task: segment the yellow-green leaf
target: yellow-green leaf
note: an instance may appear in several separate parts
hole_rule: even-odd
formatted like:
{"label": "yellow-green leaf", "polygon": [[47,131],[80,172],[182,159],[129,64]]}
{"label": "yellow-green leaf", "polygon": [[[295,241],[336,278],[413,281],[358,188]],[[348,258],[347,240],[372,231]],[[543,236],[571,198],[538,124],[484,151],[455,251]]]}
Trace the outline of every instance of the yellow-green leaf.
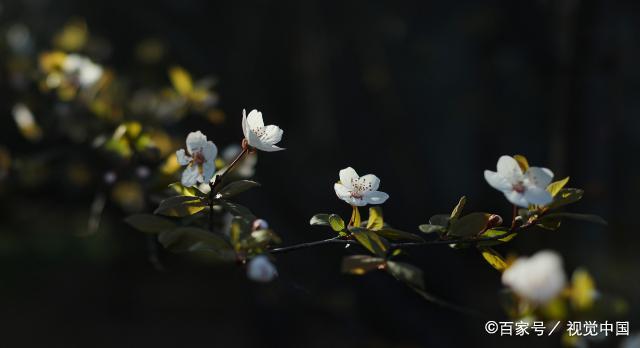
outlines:
{"label": "yellow-green leaf", "polygon": [[507,264],[503,257],[497,252],[491,248],[482,248],[480,250],[484,259],[493,267],[498,271],[503,272],[507,268]]}
{"label": "yellow-green leaf", "polygon": [[361,218],[359,210],[357,206],[352,206],[352,215],[349,222],[349,226],[352,227],[359,227],[361,224]]}
{"label": "yellow-green leaf", "polygon": [[374,230],[378,230],[382,228],[384,224],[384,222],[382,212],[382,208],[377,206],[375,207],[370,207],[369,210],[369,217],[366,228],[369,229]]}
{"label": "yellow-green leaf", "polygon": [[451,221],[452,220],[454,219],[458,219],[460,216],[466,203],[466,197],[464,196],[462,196],[457,204],[454,208],[450,216]]}
{"label": "yellow-green leaf", "polygon": [[574,307],[580,310],[587,310],[591,308],[595,299],[596,294],[595,282],[589,273],[584,269],[578,269],[572,274],[570,297],[571,302]]}
{"label": "yellow-green leaf", "polygon": [[569,181],[570,177],[569,177],[564,178],[564,179],[556,181],[548,185],[546,189],[551,195],[553,197],[555,197],[560,191]]}
{"label": "yellow-green leaf", "polygon": [[345,230],[345,224],[343,220],[339,215],[335,214],[331,214],[329,217],[329,223],[331,227],[334,231],[339,232]]}
{"label": "yellow-green leaf", "polygon": [[354,227],[350,230],[352,234],[360,244],[373,253],[379,256],[385,256],[386,252],[388,248],[388,242],[383,238],[378,235],[374,232],[366,229]]}
{"label": "yellow-green leaf", "polygon": [[164,199],[159,206],[153,213],[167,216],[182,217],[195,214],[206,208],[206,204],[200,197],[184,196],[177,196]]}

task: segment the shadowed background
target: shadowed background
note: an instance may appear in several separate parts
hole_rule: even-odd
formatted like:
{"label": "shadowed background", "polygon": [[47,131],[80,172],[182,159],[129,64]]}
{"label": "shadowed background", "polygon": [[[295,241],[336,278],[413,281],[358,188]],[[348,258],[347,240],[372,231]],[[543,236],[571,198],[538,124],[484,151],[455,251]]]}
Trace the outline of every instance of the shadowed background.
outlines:
{"label": "shadowed background", "polygon": [[[256,177],[264,186],[242,196],[241,201],[270,223],[286,245],[331,237],[330,230],[307,225],[314,213],[335,212],[347,218],[351,208],[336,198],[332,188],[340,169],[351,165],[361,174],[374,173],[382,179],[381,189],[392,196],[384,205],[385,218],[396,227],[413,232],[433,214],[448,212],[463,194],[468,198],[467,211],[492,211],[508,219],[511,209],[502,195],[487,185],[481,172],[493,169],[500,154],[525,154],[533,165],[550,167],[559,179],[571,175],[570,186],[586,189],[585,198],[571,210],[599,214],[609,221],[609,227],[567,221],[559,231],[535,231],[522,236],[502,250],[527,255],[546,247],[563,253],[568,273],[580,265],[590,270],[600,291],[622,295],[629,303],[632,334],[640,303],[637,202],[640,191],[639,143],[640,83],[640,7],[632,2],[584,1],[427,1],[405,2],[365,1],[258,1],[253,3],[212,1],[26,1],[2,1],[0,24],[25,23],[42,43],[72,16],[84,17],[91,33],[109,40],[110,50],[100,62],[133,79],[153,72],[163,79],[167,64],[182,64],[195,75],[215,75],[226,122],[221,127],[193,117],[172,133],[177,136],[199,128],[219,145],[241,141],[241,109],[259,108],[267,121],[284,128],[283,152],[259,154]],[[280,279],[266,286],[249,282],[241,268],[205,266],[168,253],[159,254],[166,271],[156,271],[148,260],[148,240],[121,222],[127,214],[108,204],[99,233],[86,239],[75,236],[85,225],[93,193],[50,188],[0,195],[0,293],[2,338],[9,346],[184,347],[227,346],[319,347],[522,346],[559,346],[559,338],[498,338],[484,333],[485,320],[507,320],[499,304],[500,275],[486,264],[474,249],[455,250],[439,245],[412,250],[408,260],[424,269],[426,286],[435,296],[482,313],[479,318],[429,303],[392,278],[378,273],[356,278],[339,274],[341,255],[357,252],[333,245],[277,256]],[[156,70],[140,67],[133,57],[138,42],[150,38],[162,40],[168,53]],[[35,148],[20,138],[10,117],[0,119],[0,142],[15,153],[28,153]],[[8,116],[16,96],[2,77],[0,108]]]}

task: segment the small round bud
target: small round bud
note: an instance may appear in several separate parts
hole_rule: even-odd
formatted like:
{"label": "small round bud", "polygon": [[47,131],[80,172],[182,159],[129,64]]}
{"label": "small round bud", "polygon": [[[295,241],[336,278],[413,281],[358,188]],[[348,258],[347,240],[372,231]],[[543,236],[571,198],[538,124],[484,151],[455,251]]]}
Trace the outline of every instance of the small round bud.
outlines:
{"label": "small round bud", "polygon": [[115,182],[117,179],[117,175],[115,172],[111,171],[110,171],[106,173],[105,173],[103,178],[105,182],[106,183],[110,185],[111,184],[115,183]]}
{"label": "small round bud", "polygon": [[253,231],[267,229],[269,228],[268,222],[266,220],[262,219],[257,219],[253,221],[252,228]]}
{"label": "small round bud", "polygon": [[500,215],[493,214],[489,216],[487,227],[490,228],[494,227],[499,226],[503,223],[503,220]]}

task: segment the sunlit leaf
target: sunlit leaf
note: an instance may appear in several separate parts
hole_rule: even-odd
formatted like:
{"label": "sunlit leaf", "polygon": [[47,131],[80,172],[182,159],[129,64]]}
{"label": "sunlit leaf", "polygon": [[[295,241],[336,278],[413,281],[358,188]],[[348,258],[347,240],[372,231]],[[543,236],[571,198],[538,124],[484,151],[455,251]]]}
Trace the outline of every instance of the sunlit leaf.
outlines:
{"label": "sunlit leaf", "polygon": [[379,256],[385,256],[386,252],[388,248],[388,242],[383,238],[379,236],[374,232],[366,229],[354,227],[349,230],[352,234],[360,244],[373,253]]}
{"label": "sunlit leaf", "polygon": [[485,231],[479,236],[482,238],[495,238],[503,235],[510,234],[507,237],[501,238],[489,241],[482,241],[477,243],[477,246],[482,247],[486,247],[501,244],[509,241],[516,237],[518,233],[509,234],[508,230],[496,229],[489,229]]}
{"label": "sunlit leaf", "polygon": [[569,181],[570,177],[569,177],[564,178],[564,179],[556,181],[548,185],[546,189],[551,195],[551,196],[555,197],[560,191]]}
{"label": "sunlit leaf", "polygon": [[310,225],[315,226],[330,226],[329,219],[330,214],[315,214],[310,220]]}
{"label": "sunlit leaf", "polygon": [[463,210],[466,203],[466,197],[464,196],[462,196],[459,201],[458,203],[454,208],[450,216],[450,219],[453,220],[458,219],[460,216]]}
{"label": "sunlit leaf", "polygon": [[177,160],[177,156],[174,152],[173,154],[169,155],[165,161],[160,168],[161,173],[165,175],[171,175],[178,171],[181,167]]}
{"label": "sunlit leaf", "polygon": [[183,68],[178,66],[175,66],[169,69],[169,76],[172,83],[175,89],[180,95],[187,96],[193,89],[193,82],[190,74]]}
{"label": "sunlit leaf", "polygon": [[568,313],[567,302],[562,298],[558,297],[551,300],[542,306],[541,310],[546,318],[557,320],[563,320],[567,318]]}
{"label": "sunlit leaf", "polygon": [[421,232],[428,233],[442,233],[446,232],[446,228],[440,225],[424,224],[420,225],[419,224],[419,229]]}
{"label": "sunlit leaf", "polygon": [[507,264],[503,257],[497,252],[494,249],[486,247],[488,248],[481,248],[480,251],[484,259],[493,267],[498,271],[503,272],[507,268]]}
{"label": "sunlit leaf", "polygon": [[219,192],[221,198],[229,198],[248,190],[252,188],[260,186],[260,184],[254,181],[246,180],[237,180],[223,187]]}
{"label": "sunlit leaf", "polygon": [[384,258],[368,256],[369,255],[354,255],[352,256],[348,256],[343,258],[342,262],[341,271],[345,273],[357,275],[362,275],[370,271],[374,270],[379,269],[386,263]]}
{"label": "sunlit leaf", "polygon": [[407,232],[387,227],[378,230],[374,230],[375,233],[389,240],[409,241],[416,242],[423,242],[424,240],[420,237],[414,234]]}
{"label": "sunlit leaf", "polygon": [[200,211],[206,208],[206,204],[200,197],[186,196],[175,196],[166,199],[161,202],[159,206],[153,213],[167,216],[182,217],[195,214]]}
{"label": "sunlit leaf", "polygon": [[169,185],[168,187],[178,194],[183,196],[196,197],[206,197],[206,195],[196,188],[194,187],[186,187],[181,184],[182,183],[177,182]]}
{"label": "sunlit leaf", "polygon": [[142,232],[152,234],[156,234],[166,230],[173,229],[177,225],[172,221],[155,215],[149,214],[134,214],[125,218],[125,222],[134,228]]}
{"label": "sunlit leaf", "polygon": [[386,270],[397,279],[415,288],[420,289],[424,289],[424,285],[423,272],[418,268],[412,265],[405,263],[393,261],[387,261]]}
{"label": "sunlit leaf", "polygon": [[331,214],[329,217],[329,223],[331,227],[334,231],[339,232],[345,230],[345,224],[342,218],[336,214]]}
{"label": "sunlit leaf", "polygon": [[253,240],[256,244],[262,245],[264,246],[272,244],[277,244],[281,243],[280,237],[275,234],[272,230],[268,229],[262,229],[260,230],[252,231],[250,235]]}
{"label": "sunlit leaf", "polygon": [[70,52],[78,51],[84,47],[88,40],[89,35],[86,23],[83,19],[75,18],[67,23],[62,29],[62,30],[55,34],[53,41],[54,47]]}
{"label": "sunlit leaf", "polygon": [[550,209],[554,209],[570,204],[574,203],[578,201],[583,197],[584,191],[580,189],[572,188],[563,188],[557,193],[552,202],[545,208]]}
{"label": "sunlit leaf", "polygon": [[368,219],[366,228],[372,230],[378,230],[384,227],[384,223],[382,209],[380,206],[369,207],[369,219]]}
{"label": "sunlit leaf", "polygon": [[456,221],[452,223],[448,230],[448,234],[453,236],[460,237],[467,237],[479,234],[481,232],[486,228],[491,214],[483,213],[471,213],[460,218]]}
{"label": "sunlit leaf", "polygon": [[602,217],[595,215],[589,214],[569,213],[564,212],[560,213],[553,213],[546,216],[547,219],[560,218],[566,218],[570,219],[579,220],[595,223],[603,225],[607,225],[607,222]]}
{"label": "sunlit leaf", "polygon": [[136,212],[141,211],[144,207],[144,193],[143,189],[137,181],[121,181],[116,183],[111,192],[111,197],[120,207],[129,212]]}
{"label": "sunlit leaf", "polygon": [[516,161],[520,167],[523,173],[527,171],[529,169],[529,165],[528,161],[526,157],[522,155],[514,155],[513,157]]}

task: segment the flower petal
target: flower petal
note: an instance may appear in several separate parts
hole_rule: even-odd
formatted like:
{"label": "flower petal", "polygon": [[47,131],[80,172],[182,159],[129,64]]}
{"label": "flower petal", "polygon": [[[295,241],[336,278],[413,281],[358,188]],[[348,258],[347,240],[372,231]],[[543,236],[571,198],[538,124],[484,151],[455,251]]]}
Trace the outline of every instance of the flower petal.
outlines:
{"label": "flower petal", "polygon": [[190,162],[192,158],[186,154],[184,149],[179,149],[181,150],[176,151],[177,160],[180,165],[182,166],[186,165]]}
{"label": "flower petal", "polygon": [[497,165],[497,172],[499,175],[512,182],[520,180],[523,174],[521,169],[517,161],[513,157],[504,155],[499,158]]}
{"label": "flower petal", "polygon": [[186,187],[190,187],[196,185],[198,181],[200,174],[198,169],[197,166],[190,165],[183,171],[181,181],[182,185]]}
{"label": "flower petal", "polygon": [[205,143],[203,150],[203,154],[207,162],[214,162],[217,156],[218,151],[217,146],[211,141],[209,141]]}
{"label": "flower petal", "polygon": [[261,128],[259,127],[264,127],[263,116],[262,118],[262,113],[255,109],[251,111],[247,117],[247,124],[250,129]]}
{"label": "flower petal", "polygon": [[273,152],[278,151],[285,150],[285,148],[278,147],[278,146],[261,143],[260,146],[261,147],[256,147],[260,150],[267,152]]}
{"label": "flower petal", "polygon": [[188,134],[186,141],[187,149],[188,154],[193,154],[194,151],[204,148],[207,142],[207,138],[206,137],[202,132],[198,131],[194,132],[192,132]]}
{"label": "flower petal", "polygon": [[372,174],[368,174],[363,176],[358,179],[359,184],[360,184],[364,187],[366,191],[377,191],[379,187],[380,181],[380,179],[376,176]]}
{"label": "flower petal", "polygon": [[364,201],[369,204],[381,204],[385,202],[389,197],[387,193],[379,191],[368,191],[364,193],[363,198]]}
{"label": "flower petal", "polygon": [[246,109],[243,109],[242,128],[244,137],[248,140],[249,135],[249,131],[247,123]]}
{"label": "flower petal", "polygon": [[341,199],[346,200],[346,199],[351,197],[351,193],[349,189],[344,185],[340,183],[335,183],[334,185],[334,189],[337,196]]}
{"label": "flower petal", "polygon": [[524,195],[514,190],[510,190],[508,191],[504,191],[504,194],[507,199],[513,204],[517,206],[526,208],[529,204]]}
{"label": "flower petal", "polygon": [[351,167],[347,167],[347,168],[340,170],[339,174],[340,182],[348,188],[350,189],[353,188],[353,183],[355,183],[359,178],[359,177],[355,170]]}
{"label": "flower petal", "polygon": [[553,178],[553,172],[546,168],[534,167],[530,167],[528,171],[526,172],[526,176],[530,184],[540,188],[546,188],[551,182]]}
{"label": "flower petal", "polygon": [[277,143],[280,142],[284,131],[277,126],[273,125],[269,125],[263,128],[264,133],[263,134],[260,138],[264,143],[270,144],[272,145]]}
{"label": "flower petal", "polygon": [[526,188],[524,195],[525,199],[531,204],[540,205],[542,206],[551,203],[553,199],[552,195],[544,188],[532,186]]}
{"label": "flower petal", "polygon": [[278,274],[276,267],[273,265],[267,257],[263,255],[260,255],[250,260],[247,266],[247,274],[248,278],[254,281],[261,282],[268,282],[274,279]]}
{"label": "flower petal", "polygon": [[489,170],[485,170],[484,175],[485,179],[489,184],[489,185],[498,190],[502,191],[506,191],[511,190],[512,184],[506,179],[497,173]]}

